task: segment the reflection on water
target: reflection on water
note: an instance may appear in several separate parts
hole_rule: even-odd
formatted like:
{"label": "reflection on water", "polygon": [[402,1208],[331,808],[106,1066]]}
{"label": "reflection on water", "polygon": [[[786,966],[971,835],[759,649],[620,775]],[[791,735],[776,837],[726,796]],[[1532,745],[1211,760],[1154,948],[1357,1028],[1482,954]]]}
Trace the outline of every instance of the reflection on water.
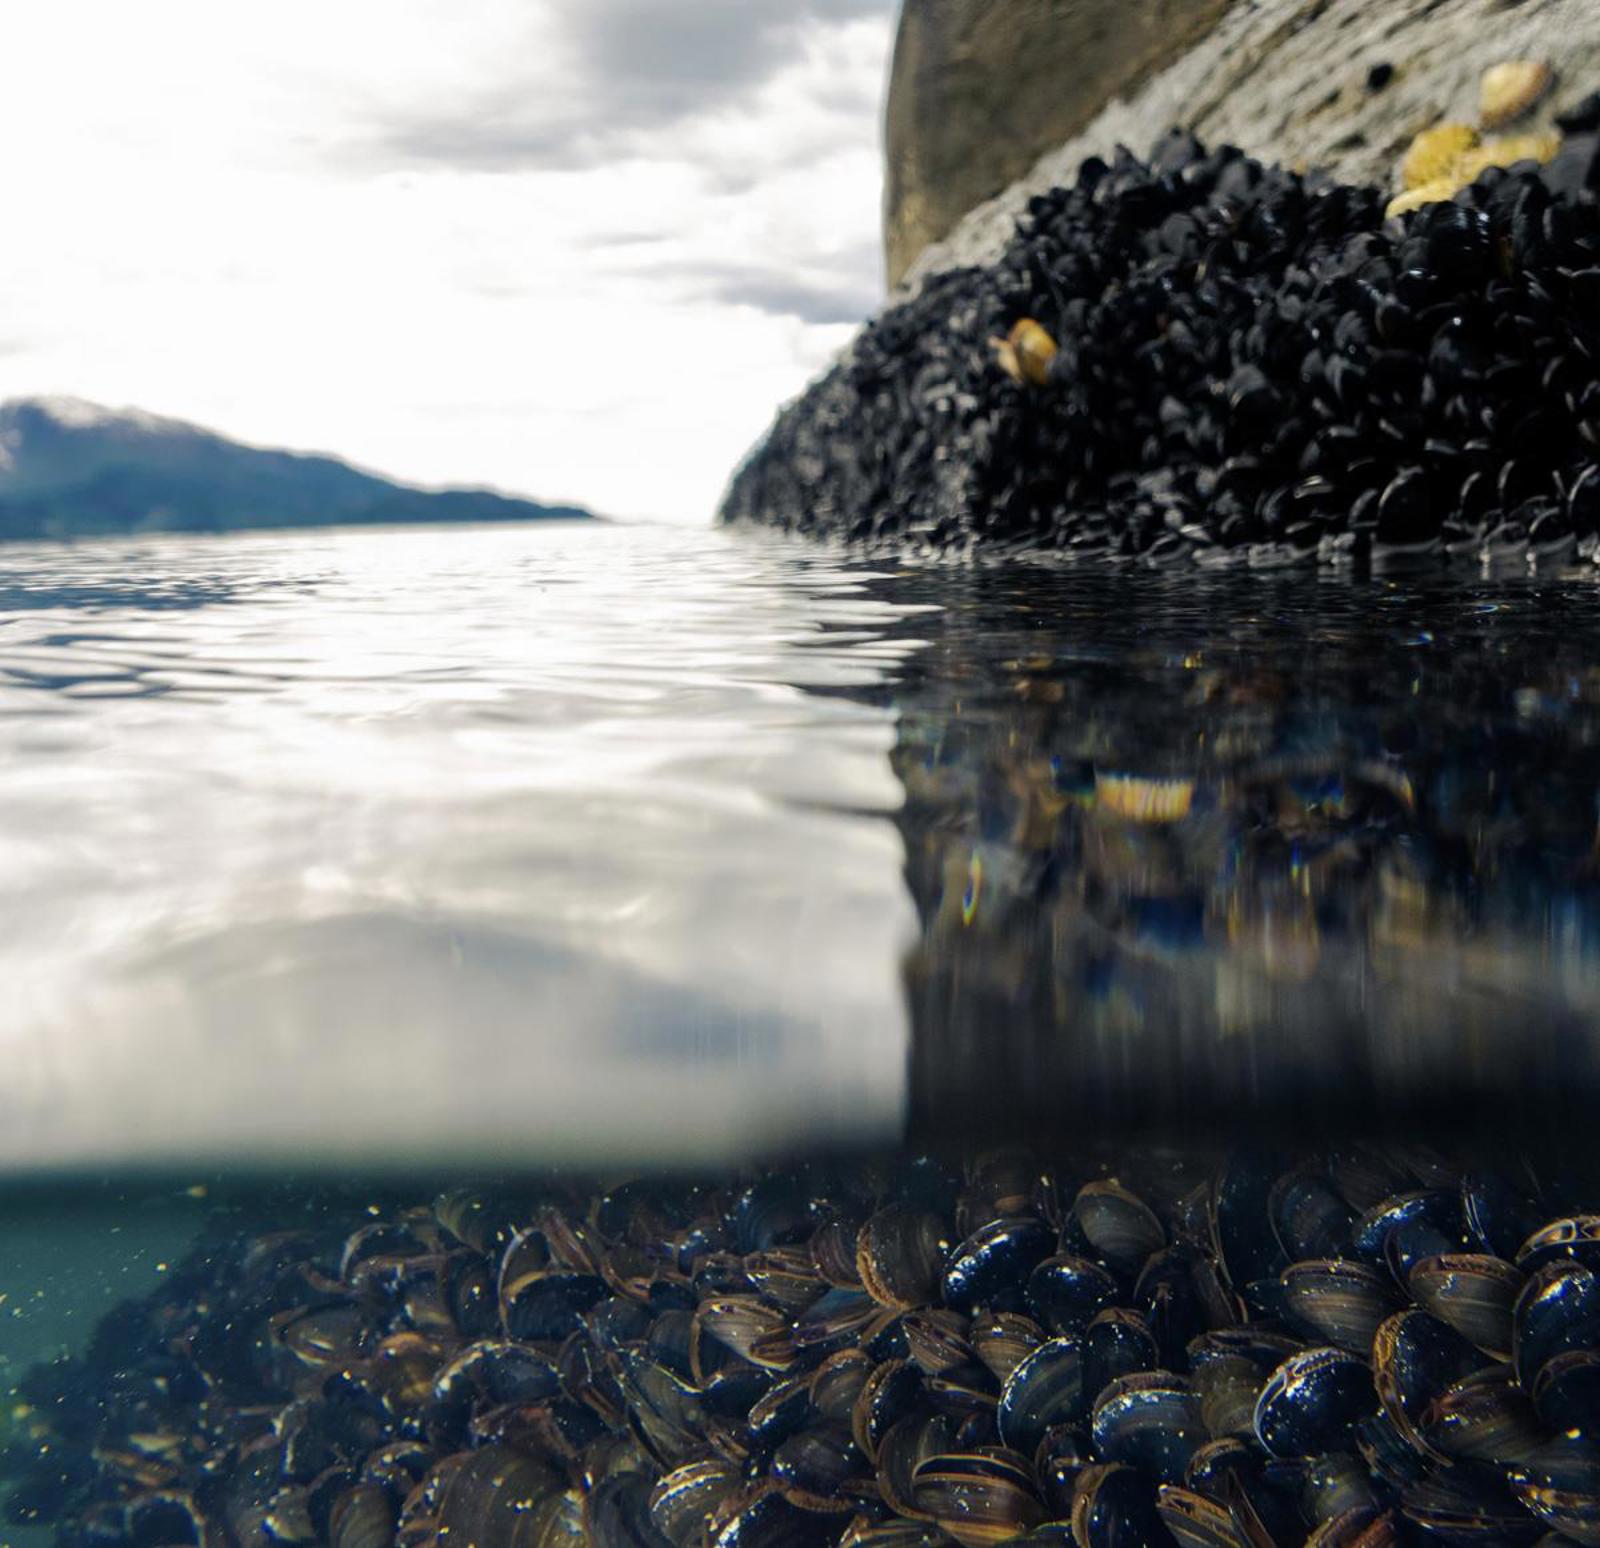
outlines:
{"label": "reflection on water", "polygon": [[1593,582],[1152,576],[1011,568],[934,581],[947,606],[917,627],[933,641],[903,668],[895,768],[909,795],[900,820],[924,935],[907,971],[914,1032],[914,1106],[927,1134],[1018,1118],[1237,1125],[1247,1117],[1330,1124],[1432,1112],[1460,1122],[1466,1102],[1543,1121],[1553,1100],[1583,1098],[1600,1074],[1600,894],[1596,827],[1600,772],[1600,652]]}
{"label": "reflection on water", "polygon": [[371,1161],[704,1159],[900,1134],[945,1135],[1002,1126],[1416,1118],[1421,1110],[1548,1119],[1600,1085],[1596,792],[1600,789],[1600,649],[1592,578],[1158,576],[1030,565],[900,569],[755,537],[580,527],[191,538],[8,549],[0,558],[0,1035],[0,1164],[351,1157]]}
{"label": "reflection on water", "polygon": [[7,549],[0,566],[0,640],[0,963],[8,1077],[0,1094],[0,1155],[8,1162],[300,1155],[701,1155],[893,1128],[903,1103],[905,1036],[897,963],[913,927],[892,826],[891,717],[836,692],[881,678],[915,644],[883,640],[894,609],[832,562],[699,534],[543,528],[304,535]]}

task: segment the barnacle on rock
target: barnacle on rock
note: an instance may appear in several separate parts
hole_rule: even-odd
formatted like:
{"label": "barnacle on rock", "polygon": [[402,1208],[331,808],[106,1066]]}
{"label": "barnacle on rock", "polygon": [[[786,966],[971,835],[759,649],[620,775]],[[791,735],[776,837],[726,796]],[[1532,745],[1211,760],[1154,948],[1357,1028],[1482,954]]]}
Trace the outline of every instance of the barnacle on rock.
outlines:
{"label": "barnacle on rock", "polygon": [[1451,199],[1462,184],[1456,176],[1444,176],[1417,187],[1408,189],[1390,201],[1385,210],[1386,218],[1392,218],[1433,203],[1445,202]]}
{"label": "barnacle on rock", "polygon": [[1555,73],[1547,62],[1540,60],[1514,60],[1495,65],[1486,71],[1482,81],[1480,103],[1480,119],[1483,127],[1492,129],[1514,121],[1532,109],[1546,94],[1554,83]]}
{"label": "barnacle on rock", "polygon": [[1423,131],[1414,138],[1401,163],[1402,188],[1406,191],[1417,190],[1451,176],[1460,159],[1478,146],[1480,139],[1478,131],[1468,124],[1444,121]]}
{"label": "barnacle on rock", "polygon": [[1018,384],[1044,386],[1048,378],[1049,368],[1059,350],[1056,342],[1043,326],[1030,317],[1017,321],[1005,339],[991,339],[999,364]]}
{"label": "barnacle on rock", "polygon": [[1489,168],[1507,168],[1521,161],[1530,161],[1543,164],[1553,160],[1562,147],[1562,137],[1558,131],[1533,131],[1490,139],[1462,157],[1457,167],[1457,177],[1461,185],[1469,184]]}

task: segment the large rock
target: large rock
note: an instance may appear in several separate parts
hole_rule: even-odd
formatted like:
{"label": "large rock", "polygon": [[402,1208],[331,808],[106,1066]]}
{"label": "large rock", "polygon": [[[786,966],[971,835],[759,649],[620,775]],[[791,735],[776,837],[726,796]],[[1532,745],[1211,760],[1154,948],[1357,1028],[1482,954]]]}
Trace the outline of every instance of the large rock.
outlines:
{"label": "large rock", "polygon": [[1084,129],[1111,98],[1124,95],[1179,57],[1218,21],[1229,0],[908,0],[901,17],[888,101],[886,132],[885,246],[889,282],[896,286],[927,245],[948,235],[962,216],[1021,177],[1043,153]]}
{"label": "large rock", "polygon": [[[1089,122],[1048,150],[1000,194],[977,205],[903,270],[891,263],[892,279],[912,284],[954,266],[992,263],[1004,248],[1030,195],[1070,182],[1082,160],[1125,144],[1141,149],[1170,124],[1184,125],[1211,143],[1234,143],[1253,155],[1291,166],[1320,166],[1346,182],[1389,184],[1403,149],[1420,130],[1444,118],[1477,121],[1481,76],[1489,65],[1515,58],[1549,59],[1557,69],[1555,90],[1518,128],[1541,128],[1600,85],[1600,4],[1593,0],[1233,0],[1220,21],[1154,73],[1127,87],[1108,86]],[[1116,12],[1119,27],[1143,30],[1137,18],[1163,10],[1163,0],[1077,0],[1058,9]],[[994,107],[1017,96],[1016,87],[998,70],[966,85]],[[953,127],[981,163],[991,155],[981,123]],[[971,6],[1007,17],[1029,8],[1017,0]],[[895,186],[895,111],[891,108],[889,187]]]}

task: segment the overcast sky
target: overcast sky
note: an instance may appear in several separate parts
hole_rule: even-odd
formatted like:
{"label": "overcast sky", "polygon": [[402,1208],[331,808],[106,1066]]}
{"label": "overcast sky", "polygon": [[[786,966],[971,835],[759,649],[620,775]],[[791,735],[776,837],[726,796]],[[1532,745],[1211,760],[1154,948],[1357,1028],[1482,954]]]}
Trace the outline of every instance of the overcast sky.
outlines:
{"label": "overcast sky", "polygon": [[879,118],[896,0],[139,0],[54,0],[18,13],[0,52],[0,135],[6,148],[0,240],[0,396],[62,392],[187,418],[253,442],[323,450],[417,481],[482,483],[626,516],[707,521],[729,471],[778,406],[823,365],[881,296]]}

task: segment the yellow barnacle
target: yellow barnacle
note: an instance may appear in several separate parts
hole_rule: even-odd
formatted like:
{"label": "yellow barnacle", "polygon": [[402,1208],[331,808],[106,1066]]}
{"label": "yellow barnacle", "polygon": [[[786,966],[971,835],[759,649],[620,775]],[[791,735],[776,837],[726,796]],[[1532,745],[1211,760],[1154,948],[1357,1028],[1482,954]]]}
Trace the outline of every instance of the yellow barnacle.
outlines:
{"label": "yellow barnacle", "polygon": [[1443,178],[1414,189],[1410,189],[1391,200],[1385,211],[1386,218],[1392,218],[1433,203],[1449,201],[1462,185],[1456,178]]}
{"label": "yellow barnacle", "polygon": [[1463,157],[1457,169],[1461,184],[1470,184],[1484,171],[1492,167],[1507,168],[1521,161],[1549,162],[1561,149],[1562,138],[1559,132],[1551,130],[1498,137],[1487,141]]}
{"label": "yellow barnacle", "polygon": [[1480,120],[1484,128],[1494,128],[1511,122],[1525,114],[1544,97],[1554,83],[1555,73],[1547,62],[1540,60],[1514,60],[1497,64],[1485,72],[1481,83]]}
{"label": "yellow barnacle", "polygon": [[1143,823],[1170,823],[1182,820],[1191,811],[1195,787],[1193,780],[1180,778],[1158,779],[1126,774],[1104,774],[1097,771],[1095,777],[1096,804],[1099,808],[1131,821]]}
{"label": "yellow barnacle", "polygon": [[1042,386],[1046,383],[1051,364],[1058,352],[1057,343],[1047,330],[1034,319],[1024,318],[1015,324],[1005,339],[991,339],[990,344],[995,349],[999,365],[1019,384]]}
{"label": "yellow barnacle", "polygon": [[1444,122],[1423,131],[1412,142],[1401,163],[1402,187],[1407,191],[1417,190],[1452,176],[1459,161],[1479,144],[1479,132],[1468,124]]}

